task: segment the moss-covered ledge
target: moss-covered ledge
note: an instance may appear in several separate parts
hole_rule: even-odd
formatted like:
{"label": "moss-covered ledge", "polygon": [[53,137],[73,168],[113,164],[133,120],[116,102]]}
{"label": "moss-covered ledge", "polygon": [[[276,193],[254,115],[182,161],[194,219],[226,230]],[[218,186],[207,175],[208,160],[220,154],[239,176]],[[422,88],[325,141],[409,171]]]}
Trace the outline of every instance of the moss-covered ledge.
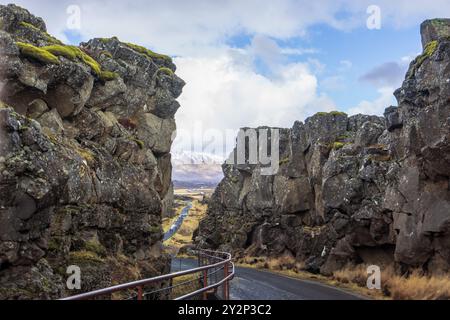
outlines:
{"label": "moss-covered ledge", "polygon": [[28,43],[20,42],[16,42],[16,44],[19,48],[22,54],[26,57],[31,58],[45,64],[60,64],[60,61],[58,57],[64,57],[69,60],[75,62],[79,61],[90,67],[94,75],[96,75],[101,81],[110,81],[115,79],[118,77],[118,73],[103,70],[98,62],[79,48],[75,46],[69,45],[55,44],[42,47],[38,47]]}

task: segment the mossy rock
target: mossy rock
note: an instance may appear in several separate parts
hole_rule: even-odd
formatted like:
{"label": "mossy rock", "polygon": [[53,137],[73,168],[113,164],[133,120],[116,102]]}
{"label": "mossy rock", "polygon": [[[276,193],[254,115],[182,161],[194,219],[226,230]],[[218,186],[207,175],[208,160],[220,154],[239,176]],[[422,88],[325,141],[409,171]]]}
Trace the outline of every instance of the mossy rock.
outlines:
{"label": "mossy rock", "polygon": [[316,116],[331,116],[329,115],[334,116],[347,116],[347,114],[343,112],[335,111],[331,111],[333,112],[320,112],[316,113],[315,117]]}
{"label": "mossy rock", "polygon": [[230,179],[233,184],[236,184],[240,182],[240,179],[237,177],[234,176]]}
{"label": "mossy rock", "polygon": [[153,226],[150,226],[149,231],[152,234],[161,234],[163,231],[161,226],[157,225]]}
{"label": "mossy rock", "polygon": [[174,76],[174,72],[169,68],[165,67],[161,67],[163,68],[158,69],[158,73],[162,73],[172,77]]}
{"label": "mossy rock", "polygon": [[70,263],[75,265],[92,264],[100,264],[105,262],[102,258],[101,259],[97,253],[89,251],[76,251],[74,252],[70,252],[69,255],[69,261]]}
{"label": "mossy rock", "polygon": [[348,144],[338,141],[334,142],[331,146],[331,148],[334,150],[339,150],[341,149],[346,145]]}
{"label": "mossy rock", "polygon": [[21,42],[17,42],[22,54],[27,57],[33,58],[45,64],[60,64],[58,57],[63,57],[74,62],[80,61],[91,68],[92,72],[102,81],[110,81],[116,79],[119,75],[114,72],[102,70],[100,64],[90,56],[79,48],[75,46],[59,44],[54,44],[49,46],[37,47],[31,44]]}
{"label": "mossy rock", "polygon": [[131,138],[131,141],[135,142],[139,147],[140,149],[144,149],[145,147],[145,142],[136,138]]}
{"label": "mossy rock", "polygon": [[104,257],[107,255],[107,251],[105,247],[103,245],[96,241],[88,241],[84,244],[84,248],[86,252],[92,252],[96,254],[100,257]]}
{"label": "mossy rock", "polygon": [[435,41],[432,41],[427,44],[424,50],[424,53],[420,56],[418,58],[416,62],[416,68],[418,68],[422,65],[424,61],[433,55],[437,49],[439,43],[436,39]]}
{"label": "mossy rock", "polygon": [[285,164],[289,163],[290,159],[288,156],[287,158],[285,158],[279,161],[279,165],[281,166]]}
{"label": "mossy rock", "polygon": [[20,21],[20,26],[31,30],[35,32],[39,32],[47,42],[54,44],[63,44],[61,41],[35,26],[30,23],[29,23],[22,21],[21,23]]}
{"label": "mossy rock", "polygon": [[153,52],[153,51],[146,48],[142,46],[130,43],[126,43],[124,44],[133,50],[148,57],[148,58],[155,59],[161,59],[170,62],[172,62],[172,58],[166,55],[161,54]]}
{"label": "mossy rock", "polygon": [[426,46],[423,53],[419,56],[416,59],[413,63],[412,67],[407,76],[407,78],[408,78],[414,75],[418,69],[422,66],[423,63],[435,53],[438,47],[439,43],[436,39],[433,41],[429,42]]}
{"label": "mossy rock", "polygon": [[119,76],[119,74],[115,72],[107,71],[101,71],[99,77],[101,80],[105,82],[114,80],[118,78]]}
{"label": "mossy rock", "polygon": [[78,148],[76,148],[76,151],[80,157],[84,159],[87,163],[92,163],[95,161],[95,157],[93,153],[90,151],[86,149]]}
{"label": "mossy rock", "polygon": [[60,64],[58,57],[44,49],[37,47],[33,45],[21,42],[16,43],[20,50],[22,55],[26,57],[31,58],[45,64]]}
{"label": "mossy rock", "polygon": [[25,28],[31,29],[38,32],[42,32],[42,30],[30,23],[23,21],[20,22],[20,26],[21,26]]}
{"label": "mossy rock", "polygon": [[100,56],[103,55],[111,59],[113,59],[113,55],[108,51],[104,50],[105,51],[101,51]]}

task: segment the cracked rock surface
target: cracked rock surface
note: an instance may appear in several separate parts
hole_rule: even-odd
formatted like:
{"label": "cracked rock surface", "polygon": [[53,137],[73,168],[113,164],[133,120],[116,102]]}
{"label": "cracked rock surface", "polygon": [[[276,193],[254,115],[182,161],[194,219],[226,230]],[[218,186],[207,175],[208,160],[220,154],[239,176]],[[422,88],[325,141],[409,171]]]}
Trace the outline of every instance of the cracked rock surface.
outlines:
{"label": "cracked rock surface", "polygon": [[202,246],[232,251],[237,255],[278,257],[287,255],[305,263],[307,270],[328,274],[349,264],[363,263],[381,265],[394,264],[401,273],[420,268],[431,273],[450,272],[450,19],[425,20],[421,28],[424,53],[412,62],[402,87],[395,92],[399,107],[386,108],[385,117],[358,115],[349,117],[339,112],[321,113],[280,132],[280,170],[274,176],[262,176],[260,166],[223,165],[225,177],[211,199],[208,214],[198,230],[196,241]]}
{"label": "cracked rock surface", "polygon": [[[176,68],[169,57],[159,55],[116,39],[94,39],[77,47],[66,46],[47,33],[44,21],[16,5],[0,6],[0,280],[0,299],[55,299],[79,292],[66,290],[67,266],[74,265],[81,267],[81,292],[107,287],[112,285],[163,274],[169,270],[169,259],[162,251],[161,211],[169,209],[173,191],[171,179],[171,146],[176,128],[174,116],[180,106],[177,100],[185,83],[175,75]],[[33,53],[34,48],[48,48],[46,52]],[[47,59],[49,51],[56,59]]]}

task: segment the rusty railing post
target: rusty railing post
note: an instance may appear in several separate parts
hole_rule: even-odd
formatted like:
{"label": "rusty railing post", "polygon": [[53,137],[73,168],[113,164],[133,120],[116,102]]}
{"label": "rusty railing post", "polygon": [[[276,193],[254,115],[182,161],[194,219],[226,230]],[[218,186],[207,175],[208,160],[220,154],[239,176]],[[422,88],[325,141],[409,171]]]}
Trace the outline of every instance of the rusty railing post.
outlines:
{"label": "rusty railing post", "polygon": [[139,286],[138,289],[138,301],[142,301],[143,299],[143,290],[142,286]]}
{"label": "rusty railing post", "polygon": [[[208,285],[208,270],[204,270],[203,273],[203,286],[205,289]],[[207,300],[207,293],[206,290],[203,294],[203,300]]]}
{"label": "rusty railing post", "polygon": [[[224,282],[223,291],[224,300],[229,300],[229,282],[228,280]],[[228,264],[227,262],[224,266],[224,279],[229,276]]]}

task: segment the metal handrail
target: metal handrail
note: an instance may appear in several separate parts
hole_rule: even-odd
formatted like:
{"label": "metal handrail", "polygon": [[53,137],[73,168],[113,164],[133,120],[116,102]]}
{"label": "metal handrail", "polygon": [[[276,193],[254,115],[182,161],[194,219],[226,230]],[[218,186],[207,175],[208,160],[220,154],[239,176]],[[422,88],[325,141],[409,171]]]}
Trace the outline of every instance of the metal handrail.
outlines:
{"label": "metal handrail", "polygon": [[[216,263],[187,270],[159,276],[153,278],[135,281],[89,292],[61,299],[65,301],[78,300],[89,300],[114,293],[131,289],[138,289],[138,300],[142,300],[144,295],[142,287],[187,275],[204,272],[204,283],[204,287],[191,293],[175,299],[176,300],[184,300],[219,287],[224,283],[224,299],[228,299],[229,292],[228,283],[235,276],[235,267],[230,253],[215,251],[204,249],[198,249],[194,251],[206,257],[221,260]],[[217,268],[223,266],[224,272],[224,278],[220,281],[210,285],[207,284],[208,272],[211,269]],[[228,265],[231,265],[231,272],[227,272],[229,271]],[[225,258],[221,258],[216,255],[221,255]]]}
{"label": "metal handrail", "polygon": [[[203,288],[183,296],[175,299],[173,300],[185,300],[200,294],[211,290],[217,288],[226,282],[232,280],[234,276],[235,272],[235,268],[234,263],[231,263],[232,268],[232,272],[226,277],[220,281],[212,285]],[[228,297],[225,298],[228,300]]]}

